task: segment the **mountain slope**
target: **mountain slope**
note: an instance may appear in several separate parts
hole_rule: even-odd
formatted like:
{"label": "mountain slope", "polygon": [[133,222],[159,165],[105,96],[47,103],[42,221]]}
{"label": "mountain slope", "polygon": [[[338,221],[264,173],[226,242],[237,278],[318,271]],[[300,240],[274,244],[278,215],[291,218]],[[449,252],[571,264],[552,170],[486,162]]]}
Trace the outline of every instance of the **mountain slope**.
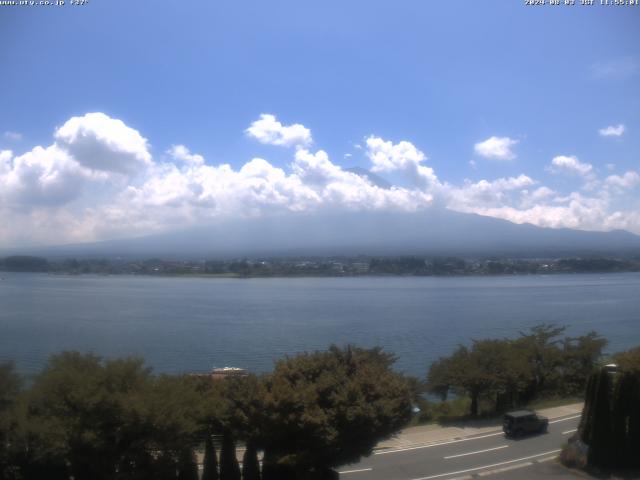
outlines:
{"label": "mountain slope", "polygon": [[247,220],[227,220],[212,226],[191,228],[187,230],[143,237],[47,248],[30,249],[29,253],[51,256],[132,256],[136,257],[169,256],[190,258],[253,255],[304,255],[377,254],[400,255],[415,254],[452,255],[497,255],[526,257],[589,254],[637,253],[640,249],[640,237],[625,231],[591,232],[566,229],[546,229],[527,224],[519,225],[504,220],[443,210],[433,209],[413,213],[363,212],[335,215],[318,215],[292,214]]}

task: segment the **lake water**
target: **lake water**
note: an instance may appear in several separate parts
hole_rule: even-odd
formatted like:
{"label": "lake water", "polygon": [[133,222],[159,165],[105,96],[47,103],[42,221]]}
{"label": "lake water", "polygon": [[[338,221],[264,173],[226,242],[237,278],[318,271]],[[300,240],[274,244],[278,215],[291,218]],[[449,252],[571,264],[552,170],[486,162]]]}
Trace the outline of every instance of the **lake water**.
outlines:
{"label": "lake water", "polygon": [[50,354],[70,349],[95,352],[106,357],[140,355],[158,372],[206,371],[215,366],[238,366],[257,372],[271,371],[274,360],[286,354],[325,348],[332,343],[365,346],[380,345],[398,355],[397,369],[422,377],[431,361],[452,352],[456,345],[473,339],[516,336],[518,332],[543,322],[567,325],[567,334],[576,335],[595,329],[609,340],[609,353],[640,344],[640,274],[568,275],[484,277],[383,277],[228,279],[126,276],[61,276],[0,272],[0,360],[13,360],[22,374],[33,374],[41,368]]}

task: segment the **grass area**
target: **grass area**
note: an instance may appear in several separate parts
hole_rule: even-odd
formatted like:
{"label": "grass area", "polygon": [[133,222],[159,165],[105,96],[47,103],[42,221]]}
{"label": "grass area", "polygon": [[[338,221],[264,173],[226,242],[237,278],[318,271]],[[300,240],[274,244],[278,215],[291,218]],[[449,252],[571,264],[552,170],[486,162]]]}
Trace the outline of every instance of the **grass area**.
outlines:
{"label": "grass area", "polygon": [[530,403],[525,408],[535,410],[550,408],[584,402],[584,397],[563,397],[561,398],[556,398],[540,399]]}
{"label": "grass area", "polygon": [[[496,419],[500,418],[503,412],[495,412],[493,402],[485,401],[481,401],[479,405],[480,414],[476,417],[469,416],[470,400],[468,397],[458,397],[453,399],[442,402],[432,402],[425,400],[421,400],[417,405],[421,410],[418,414],[414,415],[406,427],[429,424],[444,424],[472,420],[483,420]],[[584,399],[579,397],[552,397],[550,398],[538,399],[528,404],[519,406],[516,408],[538,410],[583,402]]]}

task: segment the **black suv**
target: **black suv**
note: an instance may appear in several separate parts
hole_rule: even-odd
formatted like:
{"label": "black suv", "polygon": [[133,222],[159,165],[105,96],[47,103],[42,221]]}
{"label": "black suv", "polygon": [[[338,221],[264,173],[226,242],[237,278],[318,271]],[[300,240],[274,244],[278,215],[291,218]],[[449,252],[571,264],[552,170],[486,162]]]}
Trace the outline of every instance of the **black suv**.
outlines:
{"label": "black suv", "polygon": [[518,437],[530,433],[543,433],[547,431],[549,421],[546,417],[540,416],[533,412],[528,410],[521,410],[510,412],[504,415],[503,424],[503,430],[508,437]]}

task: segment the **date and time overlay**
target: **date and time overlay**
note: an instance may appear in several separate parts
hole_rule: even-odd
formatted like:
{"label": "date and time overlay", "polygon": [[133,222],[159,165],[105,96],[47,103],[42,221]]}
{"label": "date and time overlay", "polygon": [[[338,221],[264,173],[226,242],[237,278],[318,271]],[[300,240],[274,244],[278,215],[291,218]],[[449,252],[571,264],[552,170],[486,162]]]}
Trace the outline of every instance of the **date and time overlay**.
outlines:
{"label": "date and time overlay", "polygon": [[[521,0],[524,6],[581,6],[590,7],[601,6],[638,7],[640,4],[640,0]],[[0,0],[0,7],[20,6],[25,7],[51,7],[86,6],[98,0]]]}

